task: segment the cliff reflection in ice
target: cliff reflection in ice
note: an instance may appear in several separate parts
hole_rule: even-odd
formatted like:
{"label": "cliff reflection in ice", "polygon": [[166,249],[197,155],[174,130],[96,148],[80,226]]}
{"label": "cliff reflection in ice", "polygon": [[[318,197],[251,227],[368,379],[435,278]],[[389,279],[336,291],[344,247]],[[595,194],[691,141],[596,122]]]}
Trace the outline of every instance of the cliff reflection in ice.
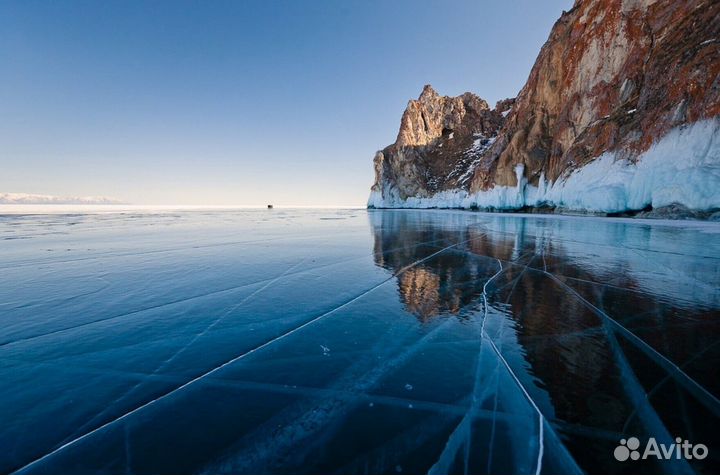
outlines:
{"label": "cliff reflection in ice", "polygon": [[[492,265],[492,257],[503,262],[503,271],[488,284],[488,310],[484,328],[577,461],[583,466],[613,470],[607,455],[626,433],[669,443],[677,436],[698,441],[718,442],[713,425],[706,422],[720,418],[718,363],[720,356],[720,283],[717,229],[709,226],[692,229],[619,220],[593,220],[535,217],[427,213],[401,212],[372,213],[377,265],[397,271],[423,253],[422,242],[457,243],[440,258],[426,262],[398,278],[398,293],[407,310],[423,321],[473,310],[487,278],[479,278],[478,265]],[[706,468],[714,463],[675,461],[663,463],[679,473]]]}

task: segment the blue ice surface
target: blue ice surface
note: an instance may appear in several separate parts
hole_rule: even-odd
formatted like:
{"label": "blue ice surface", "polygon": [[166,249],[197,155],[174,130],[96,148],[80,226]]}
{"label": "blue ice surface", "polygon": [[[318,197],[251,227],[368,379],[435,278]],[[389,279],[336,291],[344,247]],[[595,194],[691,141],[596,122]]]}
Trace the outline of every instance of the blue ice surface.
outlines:
{"label": "blue ice surface", "polygon": [[148,473],[349,474],[413,473],[454,474],[625,473],[629,467],[611,456],[620,439],[632,436],[668,442],[679,436],[711,447],[706,460],[638,461],[632,468],[644,473],[717,473],[720,412],[720,224],[422,210],[143,210],[100,213],[6,214],[0,220],[0,473]]}

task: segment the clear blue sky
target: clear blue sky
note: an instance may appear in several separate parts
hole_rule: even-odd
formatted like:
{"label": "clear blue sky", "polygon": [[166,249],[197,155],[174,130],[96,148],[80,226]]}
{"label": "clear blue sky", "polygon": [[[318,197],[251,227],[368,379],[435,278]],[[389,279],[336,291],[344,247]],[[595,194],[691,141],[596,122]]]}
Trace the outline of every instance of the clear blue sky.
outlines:
{"label": "clear blue sky", "polygon": [[426,82],[447,96],[473,91],[491,103],[517,94],[554,22],[573,0],[471,1],[375,1],[371,0],[293,1],[254,0],[240,1],[17,1],[0,1],[0,191],[72,195],[107,195],[138,204],[211,204],[364,205],[373,177],[371,161],[375,151],[394,141],[406,100],[417,97]]}

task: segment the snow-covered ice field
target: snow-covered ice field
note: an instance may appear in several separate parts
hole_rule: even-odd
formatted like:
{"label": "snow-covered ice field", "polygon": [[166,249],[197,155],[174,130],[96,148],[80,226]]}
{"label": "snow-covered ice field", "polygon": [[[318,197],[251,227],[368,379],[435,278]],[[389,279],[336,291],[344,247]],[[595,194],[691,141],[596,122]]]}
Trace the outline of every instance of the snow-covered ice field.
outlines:
{"label": "snow-covered ice field", "polygon": [[[76,208],[62,212],[34,214],[0,208],[0,473],[87,473],[408,474],[711,473],[720,467],[720,224],[525,215],[498,215],[458,211],[366,210],[138,209]],[[710,447],[707,459],[617,462],[612,454],[620,439],[633,436],[670,444],[677,436]]]}

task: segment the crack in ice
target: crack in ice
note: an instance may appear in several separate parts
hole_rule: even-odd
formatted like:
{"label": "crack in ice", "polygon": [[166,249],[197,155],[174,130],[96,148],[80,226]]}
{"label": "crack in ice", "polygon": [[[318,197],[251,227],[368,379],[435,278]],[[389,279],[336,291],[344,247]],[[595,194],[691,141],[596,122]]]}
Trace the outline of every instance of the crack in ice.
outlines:
{"label": "crack in ice", "polygon": [[[39,338],[69,331],[100,323],[111,321],[115,319],[138,314],[147,311],[154,310],[168,306],[214,295],[257,285],[273,280],[273,277],[242,284],[223,288],[209,292],[170,301],[107,317],[81,323],[77,325],[66,327],[43,333],[15,339],[10,341],[0,342],[0,348],[7,346],[29,341]],[[335,266],[356,260],[365,259],[365,255],[301,270],[287,275],[292,276],[299,275],[308,272]],[[441,238],[420,243],[417,245],[430,244],[445,240]],[[391,249],[384,252],[391,252],[396,249]],[[371,254],[374,255],[380,253],[378,252]]]}
{"label": "crack in ice", "polygon": [[67,442],[13,471],[12,474],[26,473],[34,466],[52,456],[119,422],[142,410],[155,404],[171,396],[189,386],[258,351],[293,334],[314,323],[321,320],[356,301],[415,266],[436,256],[445,251],[476,239],[477,238],[461,241],[441,249],[400,269],[387,278],[338,306],[307,321],[235,357],[188,381],[182,385],[127,412],[109,421],[90,431]]}
{"label": "crack in ice", "polygon": [[[305,257],[298,262],[289,267],[282,273],[271,279],[262,286],[243,298],[208,325],[201,332],[197,334],[181,348],[177,350],[174,354],[159,365],[149,376],[151,378],[159,374],[178,357],[182,354],[199,339],[205,335],[226,318],[230,314],[253,297],[261,292],[288,274],[306,261]],[[107,408],[99,413],[80,427],[75,433],[81,432],[94,423],[97,419],[101,418],[116,404],[125,400],[138,389],[143,386],[144,381],[140,381],[122,395],[109,404]]]}
{"label": "crack in ice", "polygon": [[647,343],[614,319],[587,300],[574,289],[550,272],[544,272],[556,282],[565,288],[579,299],[594,312],[609,323],[615,330],[620,332],[624,336],[635,346],[661,367],[666,370],[669,375],[694,395],[709,409],[714,413],[716,417],[720,417],[720,401],[705,388],[683,371],[674,363]]}
{"label": "crack in ice", "polygon": [[449,438],[439,458],[429,471],[430,475],[440,475],[448,472],[459,450],[465,449],[464,473],[468,473],[469,460],[470,424],[475,416],[482,401],[479,396],[481,377],[482,342],[486,338],[496,354],[502,362],[535,410],[539,418],[538,451],[535,474],[539,475],[542,467],[542,459],[544,450],[543,433],[543,421],[544,417],[539,409],[497,348],[492,340],[485,330],[485,325],[488,315],[487,286],[508,268],[504,268],[500,259],[496,259],[500,268],[493,276],[483,284],[483,316],[480,331],[480,340],[473,393],[472,404]]}

